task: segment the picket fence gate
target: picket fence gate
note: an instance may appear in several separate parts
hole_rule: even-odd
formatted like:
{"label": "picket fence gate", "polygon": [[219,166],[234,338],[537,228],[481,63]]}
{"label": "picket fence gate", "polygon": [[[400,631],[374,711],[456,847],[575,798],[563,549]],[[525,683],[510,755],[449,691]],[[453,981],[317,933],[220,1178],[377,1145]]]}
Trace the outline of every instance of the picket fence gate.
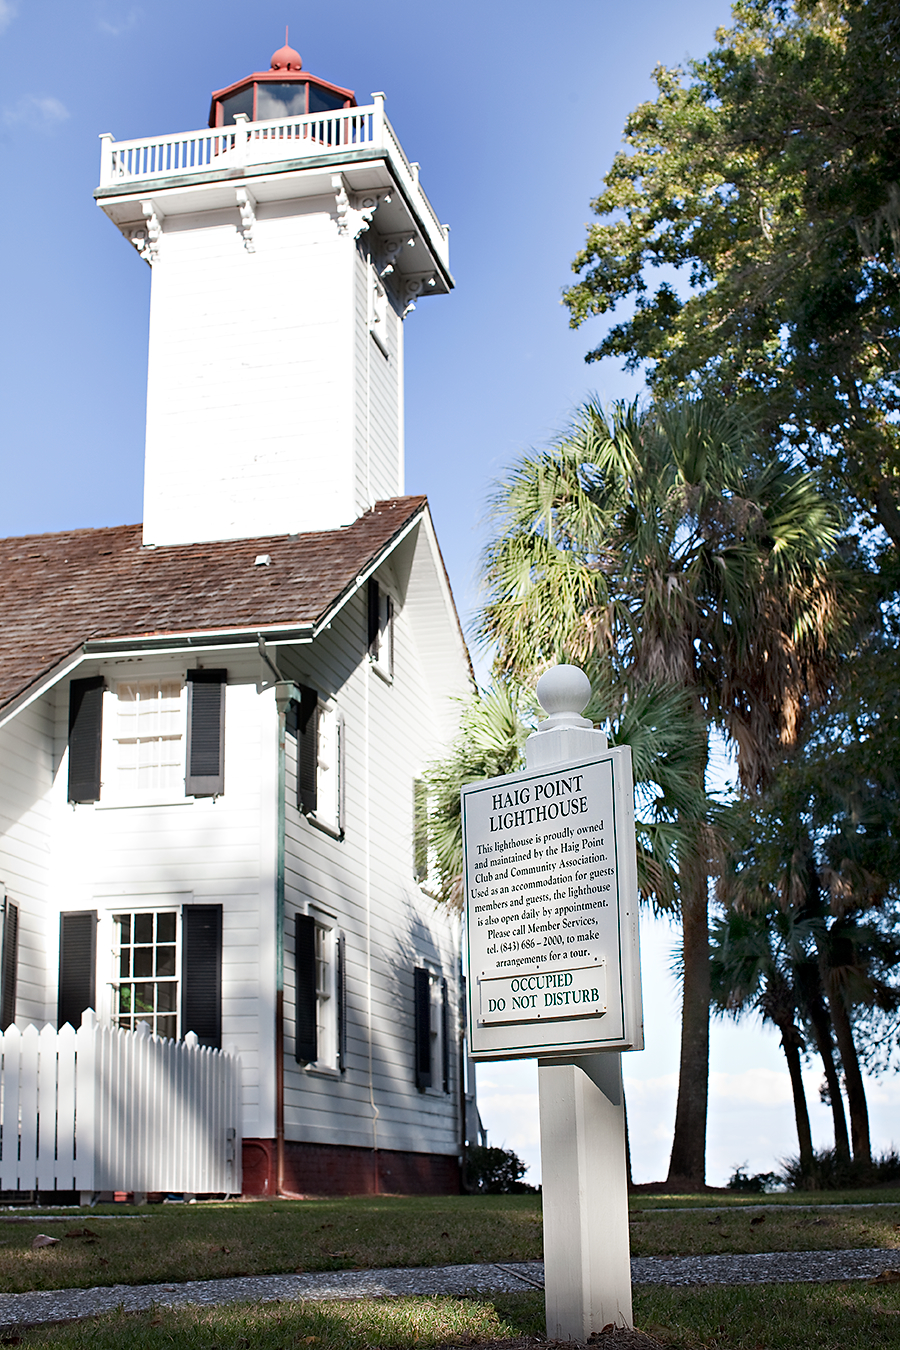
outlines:
{"label": "picket fence gate", "polygon": [[240,1194],[241,1188],[241,1131],[240,1066],[238,1057],[199,1045],[193,1032],[181,1042],[153,1037],[145,1024],[135,1032],[99,1025],[89,1009],[77,1031],[67,1024],[60,1029],[10,1026],[0,1037],[0,1191],[79,1191],[84,1197],[106,1191]]}

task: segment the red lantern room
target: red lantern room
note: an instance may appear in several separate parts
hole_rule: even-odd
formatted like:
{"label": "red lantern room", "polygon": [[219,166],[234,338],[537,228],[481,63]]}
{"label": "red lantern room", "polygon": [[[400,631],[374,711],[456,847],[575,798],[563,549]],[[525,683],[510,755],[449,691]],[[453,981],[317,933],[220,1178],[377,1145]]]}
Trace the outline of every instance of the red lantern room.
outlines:
{"label": "red lantern room", "polygon": [[213,94],[208,125],[212,127],[233,125],[237,114],[243,114],[253,122],[324,113],[357,106],[354,92],[337,86],[303,71],[300,54],[287,45],[287,31],[285,46],[275,52],[271,59],[271,69],[265,72],[257,72]]}

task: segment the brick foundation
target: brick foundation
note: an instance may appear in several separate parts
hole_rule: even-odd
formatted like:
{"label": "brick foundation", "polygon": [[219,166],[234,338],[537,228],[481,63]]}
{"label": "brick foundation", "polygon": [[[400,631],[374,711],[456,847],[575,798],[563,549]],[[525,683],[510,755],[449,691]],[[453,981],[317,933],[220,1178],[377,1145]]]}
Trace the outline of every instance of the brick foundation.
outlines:
{"label": "brick foundation", "polygon": [[[332,1195],[399,1194],[458,1194],[460,1190],[459,1162],[455,1155],[437,1155],[395,1150],[375,1150],[349,1146],[312,1144],[285,1141],[285,1191],[296,1194]],[[243,1194],[249,1196],[274,1196],[276,1192],[276,1147],[274,1139],[244,1139],[242,1155],[243,1173]]]}

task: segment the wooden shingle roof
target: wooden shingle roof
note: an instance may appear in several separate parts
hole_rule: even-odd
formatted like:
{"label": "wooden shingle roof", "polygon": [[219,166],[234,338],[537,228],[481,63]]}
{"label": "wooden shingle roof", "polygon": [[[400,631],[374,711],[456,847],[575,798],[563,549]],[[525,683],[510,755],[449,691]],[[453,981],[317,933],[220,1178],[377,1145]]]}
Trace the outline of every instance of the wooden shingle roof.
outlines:
{"label": "wooden shingle roof", "polygon": [[[352,524],[342,529],[293,535],[144,548],[141,542],[141,524],[0,539],[0,710],[86,643],[197,633],[314,627],[413,518],[426,510],[425,496],[383,500]],[[255,565],[256,557],[268,554],[270,565]]]}

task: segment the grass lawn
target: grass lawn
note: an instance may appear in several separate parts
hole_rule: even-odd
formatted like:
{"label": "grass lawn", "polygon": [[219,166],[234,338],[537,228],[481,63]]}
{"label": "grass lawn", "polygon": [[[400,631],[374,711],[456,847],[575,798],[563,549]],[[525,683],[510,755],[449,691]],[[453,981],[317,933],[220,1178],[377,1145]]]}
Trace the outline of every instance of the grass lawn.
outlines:
{"label": "grass lawn", "polygon": [[[157,1206],[123,1212],[125,1207],[76,1213],[66,1223],[16,1222],[0,1216],[0,1292],[160,1282],[286,1272],[540,1259],[542,1252],[540,1196],[370,1197],[348,1199]],[[898,1203],[869,1210],[822,1203],[811,1211],[781,1204],[763,1209],[725,1203],[710,1212],[648,1212],[647,1207],[633,1210],[630,1231],[634,1255],[677,1255],[880,1247],[900,1249],[900,1199]],[[56,1245],[33,1249],[31,1243],[38,1232],[60,1239]]]}
{"label": "grass lawn", "polygon": [[[543,1333],[543,1300],[540,1294],[525,1293],[484,1300],[450,1298],[340,1301],[158,1310],[154,1315],[114,1314],[71,1325],[25,1332],[14,1338],[20,1344],[67,1350],[161,1350],[174,1345],[206,1350],[371,1350],[375,1347],[417,1350],[443,1346],[533,1346]],[[879,1350],[900,1345],[900,1285],[853,1284],[785,1285],[680,1289],[638,1287],[635,1291],[635,1323],[646,1336],[639,1344],[681,1350]],[[598,1337],[592,1350],[615,1346],[618,1338]]]}

